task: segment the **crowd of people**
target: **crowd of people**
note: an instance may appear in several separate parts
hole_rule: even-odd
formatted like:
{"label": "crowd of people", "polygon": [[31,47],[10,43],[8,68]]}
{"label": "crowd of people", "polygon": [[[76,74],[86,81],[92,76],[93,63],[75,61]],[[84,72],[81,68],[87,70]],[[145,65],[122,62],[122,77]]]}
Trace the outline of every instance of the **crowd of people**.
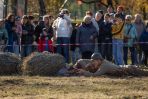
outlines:
{"label": "crowd of people", "polygon": [[[119,6],[115,12],[110,5],[106,11],[99,10],[95,15],[90,11],[86,11],[86,14],[83,19],[83,22],[74,24],[72,22],[69,11],[66,9],[62,9],[55,21],[51,15],[44,15],[38,22],[34,22],[34,16],[30,15],[24,15],[23,17],[15,16],[14,14],[10,14],[4,19],[0,19],[0,50],[6,52],[11,52],[23,58],[35,51],[43,52],[44,51],[48,51],[52,53],[59,53],[65,57],[65,62],[69,64],[71,57],[74,64],[77,59],[76,55],[79,48],[80,55],[81,53],[82,59],[91,59],[92,54],[95,52],[99,52],[103,58],[109,61],[113,62],[117,65],[129,65],[128,58],[129,52],[130,50],[131,62],[132,65],[143,64],[147,66],[148,52],[148,24],[146,25],[143,20],[141,14],[135,14],[135,16],[129,15],[125,15],[123,6]],[[71,51],[71,56],[70,54]]]}

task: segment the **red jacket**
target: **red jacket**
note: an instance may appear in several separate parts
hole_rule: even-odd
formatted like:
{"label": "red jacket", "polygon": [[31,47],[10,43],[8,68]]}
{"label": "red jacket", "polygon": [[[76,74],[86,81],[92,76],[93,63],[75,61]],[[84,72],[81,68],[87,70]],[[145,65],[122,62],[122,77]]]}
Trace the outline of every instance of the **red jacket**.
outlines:
{"label": "red jacket", "polygon": [[[44,39],[39,38],[38,45],[38,51],[41,52],[45,51],[46,49],[45,50],[46,45],[46,41],[44,37]],[[52,45],[52,40],[48,40],[48,48],[49,50],[48,51],[53,53],[54,51],[54,47]]]}

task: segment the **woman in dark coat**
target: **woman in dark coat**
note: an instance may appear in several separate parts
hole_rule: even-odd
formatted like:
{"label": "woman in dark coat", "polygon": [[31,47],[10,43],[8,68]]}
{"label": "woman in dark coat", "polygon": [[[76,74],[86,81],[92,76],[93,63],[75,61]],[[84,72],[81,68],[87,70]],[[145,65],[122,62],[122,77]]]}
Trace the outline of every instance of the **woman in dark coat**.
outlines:
{"label": "woman in dark coat", "polygon": [[15,29],[16,31],[15,22],[15,16],[14,15],[10,13],[9,15],[8,13],[8,15],[5,22],[5,27],[8,33],[8,42],[7,51],[10,52],[14,52],[13,49],[13,42],[15,38]]}
{"label": "woman in dark coat", "polygon": [[145,56],[144,61],[144,63],[147,67],[148,55],[148,24],[147,22],[146,30],[147,31],[143,32],[140,38],[140,46],[142,50],[143,51]]}
{"label": "woman in dark coat", "polygon": [[95,27],[93,25],[91,21],[91,17],[89,16],[85,16],[83,20],[85,22],[83,23],[82,23],[78,29],[77,34],[76,41],[78,45],[79,43],[79,46],[82,56],[83,59],[90,59],[92,54],[93,52],[94,54],[95,46],[95,39],[97,36],[97,31]]}

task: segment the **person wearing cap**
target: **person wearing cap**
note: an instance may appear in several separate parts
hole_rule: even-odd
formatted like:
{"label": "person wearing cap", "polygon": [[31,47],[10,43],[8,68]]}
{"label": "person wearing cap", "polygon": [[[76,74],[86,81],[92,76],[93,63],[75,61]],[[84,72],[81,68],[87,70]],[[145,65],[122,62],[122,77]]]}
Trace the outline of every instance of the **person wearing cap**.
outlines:
{"label": "person wearing cap", "polygon": [[82,59],[78,60],[74,66],[72,67],[74,68],[70,68],[69,71],[70,73],[73,72],[79,75],[88,76],[99,76],[104,74],[114,72],[112,71],[120,70],[121,67],[118,66],[104,59],[103,58],[100,53],[93,53],[91,57],[91,59]]}
{"label": "person wearing cap", "polygon": [[[92,53],[91,60],[82,60],[82,59],[77,62],[75,66],[74,64],[75,67],[69,69],[69,73],[75,73],[76,75],[83,76],[99,76],[103,75],[116,76],[126,76],[124,75],[131,76],[148,76],[148,71],[145,71],[138,68],[132,65],[128,65],[128,67],[119,67],[119,66],[112,63],[102,58],[101,54],[99,53],[94,53],[93,55]],[[77,69],[77,65],[82,66],[78,68]]]}
{"label": "person wearing cap", "polygon": [[52,26],[54,30],[55,34],[54,32],[54,36],[53,41],[56,42],[56,46],[57,44],[56,49],[57,53],[58,53],[64,56],[65,58],[66,63],[69,63],[69,47],[70,39],[72,32],[72,23],[71,25],[72,20],[71,20],[69,11],[66,9],[62,9],[58,17],[54,22]]}
{"label": "person wearing cap", "polygon": [[8,41],[8,35],[7,31],[4,26],[4,20],[2,19],[0,19],[0,51],[4,51],[4,49]]}
{"label": "person wearing cap", "polygon": [[131,56],[132,65],[133,65],[137,64],[137,60],[136,49],[134,45],[137,41],[136,42],[137,38],[137,32],[135,26],[134,24],[133,26],[132,20],[132,16],[130,15],[126,15],[125,19],[124,34],[124,48],[123,46],[124,54],[124,64],[127,65],[129,64],[127,63],[128,57],[128,50],[130,50]]}

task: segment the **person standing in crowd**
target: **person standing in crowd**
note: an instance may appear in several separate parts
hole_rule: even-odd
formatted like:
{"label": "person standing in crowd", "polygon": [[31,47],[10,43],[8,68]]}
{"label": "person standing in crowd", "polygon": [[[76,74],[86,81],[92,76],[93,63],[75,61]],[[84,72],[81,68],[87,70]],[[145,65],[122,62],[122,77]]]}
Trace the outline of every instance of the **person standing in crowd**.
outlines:
{"label": "person standing in crowd", "polygon": [[139,42],[140,40],[141,44],[140,42],[140,48],[141,48],[145,56],[144,61],[145,66],[148,66],[147,62],[148,60],[148,24],[147,22],[146,30],[147,31],[145,31],[141,34]]}
{"label": "person standing in crowd", "polygon": [[[136,28],[137,34],[137,41],[139,41],[142,33],[145,31],[145,25],[143,20],[141,14],[135,14],[134,24]],[[138,49],[137,48],[138,59],[138,63],[141,64],[142,64],[143,59],[144,55],[142,52],[142,51],[141,47],[137,47]]]}
{"label": "person standing in crowd", "polygon": [[125,16],[127,15],[125,15],[123,6],[119,6],[118,5],[116,14],[118,14],[122,20],[125,20]]}
{"label": "person standing in crowd", "polygon": [[8,42],[8,35],[7,31],[4,26],[4,20],[2,19],[0,19],[0,52],[3,52]]}
{"label": "person standing in crowd", "polygon": [[32,47],[33,41],[34,27],[28,20],[28,16],[26,15],[24,15],[22,19],[22,27],[23,33],[22,31],[21,45],[22,45],[21,48],[21,56],[24,57],[25,57],[32,53]]}
{"label": "person standing in crowd", "polygon": [[[94,19],[93,14],[91,11],[86,11],[86,15],[92,16],[91,17],[92,19],[91,20],[98,33],[99,36],[99,26],[97,22],[100,20],[98,16],[99,12],[98,14],[97,12]],[[97,41],[98,41],[96,37],[96,41],[94,42],[96,42],[95,47],[95,52],[98,52],[98,48]]]}
{"label": "person standing in crowd", "polygon": [[103,54],[102,51],[102,45],[103,35],[101,30],[101,26],[103,23],[104,19],[104,15],[102,10],[100,10],[96,13],[95,18],[98,24],[99,28],[99,33],[97,38],[98,40],[98,53],[99,51],[102,55]]}
{"label": "person standing in crowd", "polygon": [[118,5],[116,14],[118,14],[122,20],[125,20],[125,16],[127,15],[124,14],[124,10],[123,6],[119,6]]}
{"label": "person standing in crowd", "polygon": [[34,18],[35,20],[34,16],[30,15],[28,17],[29,24],[30,22],[31,26],[32,24],[35,29]]}
{"label": "person standing in crowd", "polygon": [[[44,41],[45,43],[45,38],[43,39],[41,39],[41,34],[42,36],[43,37],[42,33],[43,35],[43,32],[47,32],[44,34],[48,34],[45,36],[47,36],[46,40],[48,37],[48,41],[50,41],[49,46],[51,46],[52,42],[51,43],[51,39],[53,36],[53,29],[51,25],[50,20],[52,23],[52,19],[48,17],[50,16],[48,15],[44,15],[42,20],[40,21],[39,22],[37,26],[35,28],[35,41],[39,44],[38,49],[40,52],[44,51],[42,47],[41,49],[41,44],[42,46]],[[53,52],[53,49],[49,49],[48,51]],[[45,30],[47,31],[44,31]]]}
{"label": "person standing in crowd", "polygon": [[119,14],[115,14],[115,22],[112,26],[112,31],[113,45],[113,59],[114,57],[115,64],[119,65],[123,65],[123,33],[124,21],[122,19]]}
{"label": "person standing in crowd", "polygon": [[99,34],[99,27],[97,23],[96,18],[93,17],[93,13],[91,11],[87,11],[86,13],[86,17],[88,14],[92,19],[91,20],[94,26],[98,32]]}
{"label": "person standing in crowd", "polygon": [[54,21],[53,27],[55,31],[54,36],[54,43],[55,41],[57,45],[56,47],[57,53],[58,53],[64,56],[66,60],[67,63],[69,63],[69,49],[70,39],[72,32],[72,28],[71,19],[69,13],[70,12],[66,9],[62,9],[60,13],[58,18]]}
{"label": "person standing in crowd", "polygon": [[108,6],[107,11],[108,14],[115,13],[113,7],[112,6]]}
{"label": "person standing in crowd", "polygon": [[100,30],[102,34],[102,54],[103,58],[109,60],[107,61],[112,61],[112,26],[111,28],[112,24],[110,21],[110,16],[107,12],[104,16],[104,21],[100,27]]}
{"label": "person standing in crowd", "polygon": [[22,29],[21,18],[18,16],[15,17],[15,18],[16,32],[14,44],[14,48],[12,49],[14,49],[14,53],[19,56],[20,52],[21,36],[22,34]]}
{"label": "person standing in crowd", "polygon": [[[70,44],[71,44],[70,48],[72,60],[73,65],[75,63],[78,57],[76,55],[76,38],[77,30],[79,26],[78,22],[77,24],[72,24],[74,25],[73,28],[72,34],[70,40]],[[77,53],[78,53],[78,52],[77,51]]]}
{"label": "person standing in crowd", "polygon": [[92,23],[91,18],[90,16],[85,16],[83,20],[83,22],[78,29],[77,34],[76,40],[77,44],[79,44],[80,51],[82,55],[82,59],[90,59],[92,54],[93,52],[94,54],[95,46],[95,38],[97,37],[98,33],[96,29]]}
{"label": "person standing in crowd", "polygon": [[50,40],[51,36],[48,34],[48,30],[45,28],[43,28],[42,33],[40,35],[38,44],[39,44],[38,48],[39,52],[47,51],[50,52],[54,52],[54,49],[53,48],[51,38]]}
{"label": "person standing in crowd", "polygon": [[8,45],[6,50],[9,52],[13,52],[12,53],[14,52],[13,47],[13,40],[16,28],[15,25],[15,16],[11,13],[10,12],[6,18],[5,25],[5,27],[8,33]]}
{"label": "person standing in crowd", "polygon": [[137,37],[137,32],[135,27],[136,26],[132,24],[132,16],[130,15],[126,15],[125,19],[124,34],[124,64],[127,65],[128,65],[128,61],[127,63],[128,59],[128,48],[130,51],[131,55],[132,65],[136,65],[137,64],[136,49],[134,45],[134,43],[138,42],[136,41]]}

